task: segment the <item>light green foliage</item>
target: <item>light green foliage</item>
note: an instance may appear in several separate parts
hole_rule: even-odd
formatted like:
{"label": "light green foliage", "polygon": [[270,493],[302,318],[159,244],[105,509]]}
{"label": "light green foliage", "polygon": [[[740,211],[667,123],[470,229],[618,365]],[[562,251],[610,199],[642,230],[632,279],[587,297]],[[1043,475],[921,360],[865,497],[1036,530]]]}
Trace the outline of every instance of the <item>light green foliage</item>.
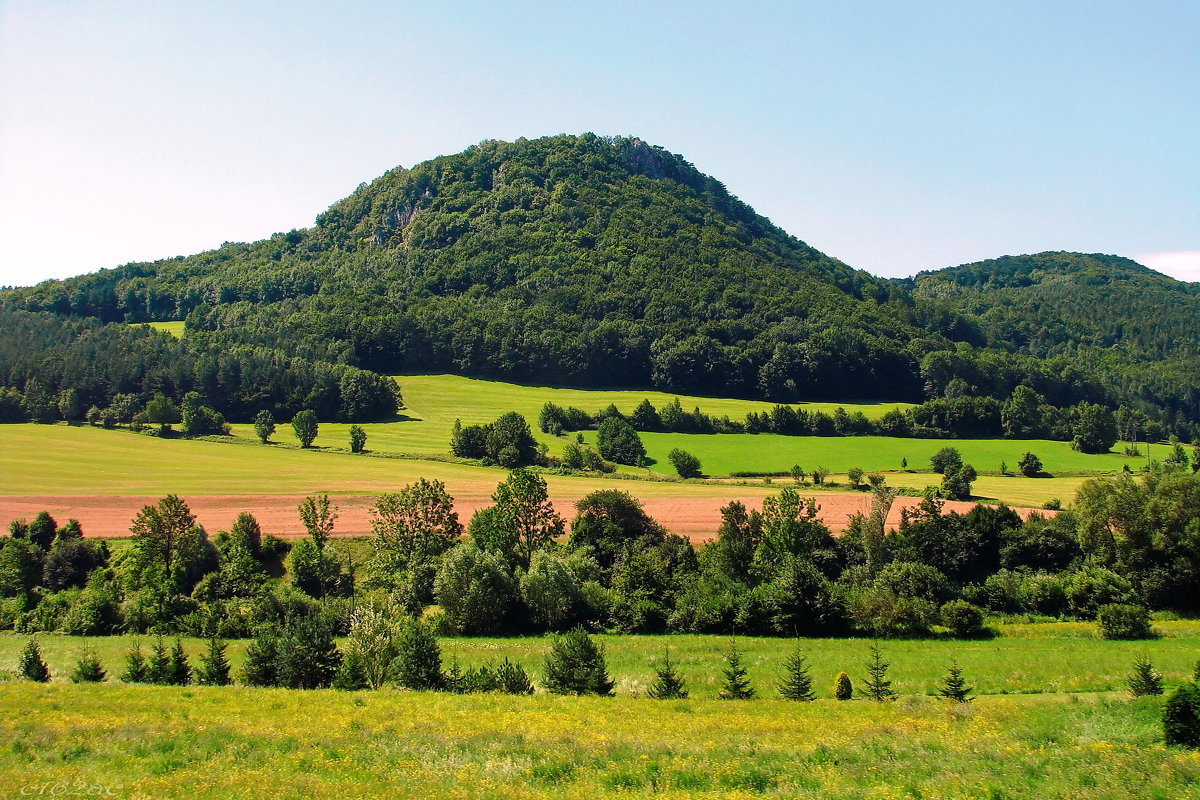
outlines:
{"label": "light green foliage", "polygon": [[317,437],[319,427],[316,413],[307,409],[296,413],[292,420],[291,425],[294,433],[302,448],[308,448]]}

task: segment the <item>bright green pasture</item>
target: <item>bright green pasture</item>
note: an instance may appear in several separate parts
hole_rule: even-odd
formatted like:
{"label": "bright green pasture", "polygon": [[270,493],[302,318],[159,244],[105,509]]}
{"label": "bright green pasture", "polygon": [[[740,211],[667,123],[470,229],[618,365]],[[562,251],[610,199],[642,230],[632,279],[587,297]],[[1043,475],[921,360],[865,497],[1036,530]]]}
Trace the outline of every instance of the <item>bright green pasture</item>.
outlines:
{"label": "bright green pasture", "polygon": [[[955,447],[979,472],[998,471],[1002,460],[1010,471],[1016,473],[1018,461],[1025,452],[1032,452],[1040,458],[1047,472],[1119,471],[1125,463],[1135,470],[1145,459],[1134,459],[1114,453],[1093,455],[1073,451],[1067,442],[1043,440],[971,439],[920,439],[871,436],[821,437],[768,434],[705,434],[643,433],[642,438],[650,458],[655,459],[654,470],[668,473],[673,472],[667,456],[672,449],[679,448],[695,454],[701,461],[705,474],[727,475],[733,472],[788,472],[796,463],[809,472],[821,465],[836,473],[844,473],[855,466],[868,470],[899,470],[905,458],[910,469],[929,470],[929,458],[943,447]],[[584,435],[594,442],[594,431]]]}
{"label": "bright green pasture", "polygon": [[[843,668],[858,682],[869,643],[861,640],[803,640],[821,699],[801,705],[773,697],[772,678],[793,642],[739,638],[761,697],[748,701],[714,700],[711,676],[728,641],[720,637],[603,637],[619,692],[616,698],[468,695],[386,690],[352,693],[232,687],[171,687],[69,684],[57,676],[49,685],[0,680],[1,796],[30,796],[57,785],[119,797],[426,798],[718,798],[789,797],[822,798],[1177,798],[1200,796],[1200,756],[1162,746],[1161,698],[1130,699],[1119,687],[1134,655],[1147,653],[1176,685],[1200,650],[1194,623],[1162,623],[1169,636],[1151,643],[1117,643],[1073,637],[1056,626],[990,642],[882,641],[901,698],[891,703],[829,700],[832,673]],[[457,651],[463,662],[517,655],[538,679],[545,640],[443,640],[443,652]],[[645,663],[669,644],[694,690],[687,701],[654,701],[640,693],[650,675]],[[966,706],[926,696],[938,671],[953,657],[984,693]],[[43,635],[40,639],[54,672],[62,673],[81,644],[96,642],[111,669],[131,639],[82,640]],[[0,667],[12,666],[24,637],[0,634]],[[195,655],[203,643],[189,639],[186,646]],[[1000,690],[1056,692],[999,695]]]}
{"label": "bright green pasture", "polygon": [[[362,424],[368,435],[368,449],[407,453],[447,453],[454,420],[459,419],[465,424],[486,423],[509,411],[517,411],[528,420],[538,440],[546,443],[552,453],[560,453],[568,438],[545,435],[536,430],[539,412],[547,401],[564,407],[575,406],[592,414],[612,404],[627,415],[645,398],[661,409],[678,395],[645,390],[591,390],[530,386],[450,375],[396,375],[404,399],[403,422]],[[688,396],[678,396],[684,408],[689,411],[698,406],[707,414],[742,419],[750,411],[769,411],[775,404],[756,401]],[[799,407],[830,412],[841,405],[849,412],[861,411],[870,418],[878,418],[892,408],[908,408],[908,403],[808,403]],[[348,424],[321,423],[317,444],[346,447],[349,440]],[[295,438],[288,424],[280,424],[277,436],[281,441],[295,442]],[[252,425],[235,425],[235,435],[253,438]]]}
{"label": "bright green pasture", "polygon": [[166,332],[177,338],[181,338],[185,330],[185,322],[181,320],[179,321],[151,322],[146,324],[150,327],[156,330]]}
{"label": "bright green pasture", "polygon": [[[1187,680],[1200,657],[1200,621],[1158,621],[1153,624],[1164,636],[1156,640],[1135,642],[1108,641],[1098,638],[1095,623],[998,624],[1002,635],[992,640],[964,641],[945,639],[886,640],[881,643],[896,690],[902,694],[933,694],[947,664],[956,659],[979,694],[1104,692],[1122,690],[1132,662],[1139,655],[1148,655],[1170,684]],[[597,636],[606,646],[609,669],[621,695],[643,694],[653,679],[652,661],[668,646],[697,698],[717,696],[723,655],[731,641],[728,637],[697,635],[635,636]],[[524,664],[538,683],[549,642],[544,636],[505,638],[443,638],[443,658],[458,657],[463,667],[507,658]],[[864,639],[804,639],[799,642],[808,660],[819,695],[830,695],[835,674],[845,670],[856,684],[863,675],[871,641]],[[73,637],[55,634],[37,634],[44,657],[55,675],[66,678],[81,647],[93,646],[111,675],[119,674],[126,651],[137,640],[146,648],[154,641],[150,636]],[[795,639],[736,637],[751,678],[761,694],[773,694],[781,663],[796,647]],[[0,670],[13,669],[26,637],[5,632],[0,635]],[[234,666],[240,666],[247,641],[231,640],[228,653]],[[199,639],[184,639],[188,652],[197,658],[208,644]]]}

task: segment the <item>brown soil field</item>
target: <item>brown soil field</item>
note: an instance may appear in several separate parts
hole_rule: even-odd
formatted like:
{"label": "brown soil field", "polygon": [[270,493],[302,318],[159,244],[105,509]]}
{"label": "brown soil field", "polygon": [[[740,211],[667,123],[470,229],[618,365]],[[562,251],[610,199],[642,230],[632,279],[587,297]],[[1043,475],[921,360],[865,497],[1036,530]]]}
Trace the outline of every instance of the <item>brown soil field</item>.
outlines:
{"label": "brown soil field", "polygon": [[[0,524],[6,529],[10,519],[30,519],[44,509],[61,524],[71,518],[79,520],[87,536],[109,538],[129,536],[129,524],[142,506],[157,502],[159,497],[124,495],[0,495]],[[228,529],[238,514],[247,511],[255,516],[265,532],[286,538],[305,534],[296,511],[302,495],[190,495],[183,498],[209,534]],[[761,496],[741,496],[733,493],[724,497],[648,497],[641,500],[646,511],[669,530],[699,543],[714,537],[721,521],[720,508],[736,499],[750,508],[761,507]],[[337,536],[359,536],[371,533],[369,509],[377,496],[368,494],[331,495],[338,508]],[[834,531],[844,530],[853,514],[869,510],[869,494],[820,494],[820,518]],[[476,496],[457,496],[456,509],[464,526],[474,511],[491,503],[489,491]],[[919,504],[919,498],[899,497],[889,516],[889,527],[899,526],[901,509]],[[569,520],[580,497],[552,496],[557,510]],[[945,511],[969,511],[973,503],[947,501]],[[1036,510],[1019,508],[1015,510],[1024,518]]]}

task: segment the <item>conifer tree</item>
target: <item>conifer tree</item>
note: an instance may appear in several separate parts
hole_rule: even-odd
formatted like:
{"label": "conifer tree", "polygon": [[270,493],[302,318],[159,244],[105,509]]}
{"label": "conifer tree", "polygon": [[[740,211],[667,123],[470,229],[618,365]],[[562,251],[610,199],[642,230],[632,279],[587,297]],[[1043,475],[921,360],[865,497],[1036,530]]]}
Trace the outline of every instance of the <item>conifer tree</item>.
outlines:
{"label": "conifer tree", "polygon": [[108,677],[94,649],[89,647],[84,649],[80,654],[70,678],[73,683],[97,683],[102,682]]}
{"label": "conifer tree", "polygon": [[941,685],[938,689],[938,694],[942,697],[961,703],[970,702],[973,698],[969,696],[974,687],[967,686],[961,670],[956,660],[953,660],[942,680]]}
{"label": "conifer tree", "polygon": [[1165,742],[1168,746],[1179,746],[1195,749],[1200,748],[1200,686],[1192,682],[1188,682],[1177,687],[1164,704],[1164,714],[1163,718]]}
{"label": "conifer tree", "polygon": [[148,681],[148,666],[142,651],[140,642],[135,642],[126,654],[126,667],[120,678],[125,683],[143,683]]}
{"label": "conifer tree", "polygon": [[360,657],[357,650],[350,649],[344,654],[337,672],[332,684],[333,688],[342,691],[357,691],[371,688]]}
{"label": "conifer tree", "polygon": [[443,676],[443,682],[445,691],[452,693],[459,694],[467,693],[469,688],[466,681],[466,677],[461,667],[457,654],[451,657],[449,666]]}
{"label": "conifer tree", "polygon": [[684,678],[676,669],[670,657],[669,648],[664,648],[663,656],[656,665],[656,679],[647,691],[647,696],[654,699],[686,699],[689,695]]}
{"label": "conifer tree", "polygon": [[499,690],[505,693],[516,695],[525,695],[534,693],[534,687],[522,664],[510,662],[506,656],[501,664],[496,667],[494,671]]}
{"label": "conifer tree", "polygon": [[731,640],[730,647],[724,656],[725,664],[723,671],[724,680],[718,694],[719,698],[729,700],[752,699],[755,695],[755,691],[741,662],[741,654],[734,640]]}
{"label": "conifer tree", "polygon": [[418,620],[409,620],[402,630],[396,644],[397,654],[394,663],[394,673],[396,682],[403,687],[416,690],[440,690],[444,685],[441,664],[440,648],[435,635],[428,625]]}
{"label": "conifer tree", "polygon": [[594,642],[580,626],[562,635],[554,637],[550,651],[545,660],[545,688],[553,694],[595,694],[603,696],[612,696],[615,686],[608,674],[603,646]]}
{"label": "conifer tree", "polygon": [[225,653],[226,643],[214,636],[210,638],[208,651],[201,656],[200,663],[196,671],[196,682],[201,685],[218,686],[223,686],[231,684],[230,665]]}
{"label": "conifer tree", "polygon": [[1134,660],[1133,671],[1127,679],[1127,685],[1132,696],[1136,697],[1150,695],[1163,695],[1163,685],[1162,676],[1155,670],[1151,661],[1142,655]]}
{"label": "conifer tree", "polygon": [[887,677],[887,672],[890,666],[890,662],[884,661],[880,650],[877,644],[872,644],[871,651],[871,660],[866,666],[868,677],[863,681],[864,692],[869,698],[878,701],[884,701],[896,698],[896,694],[891,688],[891,681]]}
{"label": "conifer tree", "polygon": [[840,672],[835,679],[833,691],[835,699],[840,701],[851,700],[853,696],[853,689],[851,681],[846,672]]}
{"label": "conifer tree", "polygon": [[160,635],[156,640],[147,664],[146,679],[148,683],[161,685],[170,683],[171,668],[170,657],[163,641]]}
{"label": "conifer tree", "polygon": [[786,699],[805,702],[816,700],[812,688],[812,681],[806,661],[798,645],[793,653],[784,663],[784,676],[779,688],[780,694]]}
{"label": "conifer tree", "polygon": [[185,686],[190,684],[192,679],[192,672],[187,656],[180,639],[177,637],[169,655],[166,684],[178,686]]}
{"label": "conifer tree", "polygon": [[51,675],[48,667],[42,658],[36,639],[31,637],[27,641],[20,658],[19,665],[19,670],[23,678],[30,681],[41,682],[49,682]]}
{"label": "conifer tree", "polygon": [[242,671],[242,679],[245,684],[252,686],[270,687],[278,684],[276,661],[278,649],[278,634],[273,628],[267,628],[259,632],[258,636],[248,645]]}

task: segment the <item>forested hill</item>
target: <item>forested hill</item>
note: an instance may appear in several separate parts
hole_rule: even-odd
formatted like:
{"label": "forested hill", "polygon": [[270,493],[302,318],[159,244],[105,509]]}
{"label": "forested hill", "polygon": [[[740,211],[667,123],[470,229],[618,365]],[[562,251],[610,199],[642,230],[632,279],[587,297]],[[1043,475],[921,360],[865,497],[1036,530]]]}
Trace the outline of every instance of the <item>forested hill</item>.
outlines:
{"label": "forested hill", "polygon": [[780,230],[678,156],[634,139],[581,136],[483,143],[462,153],[385,174],[319,215],[315,227],[184,258],[126,266],[14,293],[6,301],[24,308],[119,321],[187,319],[189,329],[244,343],[286,348],[292,355],[349,364],[383,372],[442,370],[512,379],[587,385],[656,386],[683,392],[763,396],[779,399],[863,397],[921,399],[920,358],[976,334],[971,326],[931,304],[913,303],[908,293],[818,252]]}
{"label": "forested hill", "polygon": [[940,302],[978,322],[991,345],[1040,358],[1066,357],[1101,378],[1116,396],[1143,400],[1194,419],[1200,416],[1200,284],[1177,281],[1125,258],[1110,255],[1049,252],[1032,255],[1011,256],[925,273],[903,282],[918,298]]}
{"label": "forested hill", "polygon": [[[635,139],[584,135],[482,143],[461,153],[384,174],[319,215],[313,227],[187,257],[135,264],[0,294],[0,309],[94,318],[107,323],[187,319],[187,339],[197,347],[272,349],[311,363],[341,364],[381,373],[444,371],[538,383],[659,388],[680,393],[757,397],[780,401],[831,399],[921,400],[970,392],[1006,400],[1017,385],[1026,384],[1057,408],[1088,402],[1135,402],[1154,415],[1182,413],[1200,420],[1200,402],[1185,397],[1177,374],[1163,374],[1150,392],[1141,389],[1148,351],[1114,358],[1097,342],[1084,363],[1068,321],[1056,342],[1013,348],[1003,318],[988,311],[984,291],[937,273],[910,282],[881,280],[826,256],[773,225],[679,156]],[[1015,300],[1010,328],[1025,320],[1039,333],[1052,324]]]}

